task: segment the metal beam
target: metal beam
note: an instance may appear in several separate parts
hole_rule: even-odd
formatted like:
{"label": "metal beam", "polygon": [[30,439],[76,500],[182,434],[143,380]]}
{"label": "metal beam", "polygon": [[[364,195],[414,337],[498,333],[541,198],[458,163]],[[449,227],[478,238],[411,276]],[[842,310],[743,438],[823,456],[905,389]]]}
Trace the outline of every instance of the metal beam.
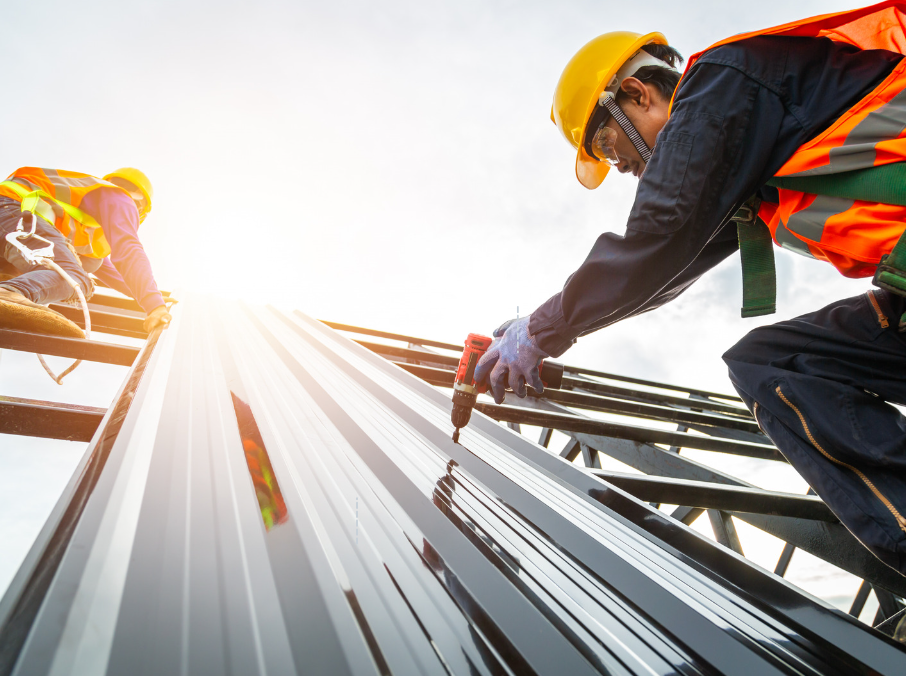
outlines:
{"label": "metal beam", "polygon": [[869,581],[900,596],[906,596],[906,577],[884,564],[859,543],[842,524],[799,519],[794,517],[771,516],[756,514],[732,512],[734,516],[748,523],[844,570]]}
{"label": "metal beam", "polygon": [[407,349],[413,350],[422,355],[431,355],[435,357],[441,357],[441,360],[433,359],[426,359],[421,356],[413,358],[415,362],[427,366],[455,370],[458,365],[458,358],[454,357],[452,359],[457,360],[457,365],[452,365],[443,359],[449,360],[450,358],[437,352],[437,350],[414,343],[407,343]]}
{"label": "metal beam", "polygon": [[708,513],[716,541],[722,545],[744,557],[744,554],[735,526],[730,515],[718,510],[710,509]]}
{"label": "metal beam", "polygon": [[433,385],[452,388],[455,380],[455,372],[451,370],[440,369],[422,365],[395,361],[392,361],[395,365]]}
{"label": "metal beam", "polygon": [[[91,319],[93,331],[143,339],[147,338],[148,334],[143,327],[143,319],[116,313],[90,310],[89,314]],[[84,329],[84,320],[81,308],[58,304],[51,304],[50,307]]]}
{"label": "metal beam", "polygon": [[[795,549],[793,545],[786,543],[778,559],[774,572],[782,577],[785,575],[793,556]],[[806,495],[813,496],[817,495],[815,492],[810,486],[806,494]]]}
{"label": "metal beam", "polygon": [[571,463],[578,457],[581,451],[581,443],[573,439],[569,441],[559,453],[560,457]]}
{"label": "metal beam", "polygon": [[600,469],[601,467],[600,458],[598,452],[594,449],[586,445],[580,445],[584,464],[586,468]]}
{"label": "metal beam", "polygon": [[685,525],[690,526],[706,511],[702,508],[696,508],[683,506],[679,506],[671,513],[671,517],[681,522]]}
{"label": "metal beam", "polygon": [[[115,289],[97,277],[92,275],[92,280],[96,287],[110,290],[115,291]],[[171,299],[172,293],[165,290],[159,290],[160,293],[165,300]],[[105,298],[112,298],[120,299],[117,297],[111,296],[104,294]]]}
{"label": "metal beam", "polygon": [[[697,395],[706,398],[715,398],[730,401],[742,402],[742,400],[737,396],[678,386],[669,385],[662,383],[567,365],[564,369],[565,373],[598,377],[618,381],[644,385],[659,389],[680,392]],[[341,323],[319,320],[324,324],[336,330],[364,335],[368,335],[406,342],[452,350],[461,352],[464,346],[460,344],[454,344],[422,339],[406,335],[374,330]]]}
{"label": "metal beam", "polygon": [[0,396],[0,433],[6,434],[75,441],[89,441],[103,418],[106,409],[43,401]]}
{"label": "metal beam", "polygon": [[750,413],[747,409],[736,404],[704,399],[693,399],[687,396],[680,396],[627,388],[611,384],[594,381],[589,379],[564,376],[563,381],[565,389],[615,396],[630,400],[641,401],[677,407],[692,410],[704,411],[708,410],[746,419],[753,419]]}
{"label": "metal beam", "polygon": [[[906,578],[881,562],[856,540],[848,530],[840,524],[788,517],[741,512],[733,512],[734,516],[752,525],[847,571],[902,596],[906,596]],[[573,439],[580,441],[643,472],[681,479],[690,479],[753,488],[757,487],[734,477],[653,445],[586,434],[569,434]],[[696,508],[682,507],[673,513],[681,512],[691,518],[683,522],[689,524],[701,513],[695,513]]]}
{"label": "metal beam", "polygon": [[567,435],[580,442],[584,443],[646,474],[715,483],[718,484],[756,487],[730,475],[650,443],[636,441],[584,433],[571,432]]}
{"label": "metal beam", "polygon": [[125,310],[133,312],[141,312],[144,316],[144,310],[139,304],[130,298],[124,298],[95,292],[89,301],[90,304],[121,310]]}
{"label": "metal beam", "polygon": [[434,347],[462,352],[464,344],[454,344],[431,340],[423,339],[402,334],[375,330],[341,323],[319,320],[325,325],[335,330],[358,334],[390,339],[408,343],[413,343],[429,347]]}
{"label": "metal beam", "polygon": [[[876,613],[873,623],[875,627],[896,615],[903,609],[903,602],[887,590],[875,588],[874,590],[879,603],[879,607]],[[895,626],[890,626],[887,634],[892,636]]]}
{"label": "metal beam", "polygon": [[474,409],[496,420],[503,422],[515,422],[542,427],[548,427],[567,432],[578,432],[649,443],[659,443],[702,450],[713,451],[748,457],[785,462],[785,459],[774,446],[699,436],[670,431],[652,429],[558,413],[537,411],[520,407],[504,406],[479,402]]}
{"label": "metal beam", "polygon": [[[421,378],[426,382],[433,385],[445,387],[452,387],[456,375],[451,371],[390,360],[399,367]],[[749,435],[749,432],[726,430],[722,428],[694,425],[688,425],[698,431],[705,431],[716,436],[721,435],[732,438],[738,435]],[[537,408],[534,403],[540,401],[550,402],[554,406],[552,399],[542,395],[542,397],[527,397],[523,400],[514,400],[508,397],[508,402],[513,401],[518,406],[524,408]],[[768,451],[767,457],[761,455],[755,456],[778,461],[787,462],[777,450]],[[767,438],[759,434],[752,435],[740,440],[744,442],[751,442],[759,437],[767,441]],[[702,438],[689,435],[693,440]],[[566,413],[575,415],[572,410]],[[563,409],[557,408],[561,413]],[[637,439],[637,435],[632,437]]]}
{"label": "metal beam", "polygon": [[704,430],[718,428],[744,431],[755,437],[762,437],[764,443],[769,443],[767,439],[760,431],[755,421],[701,412],[671,408],[667,406],[628,401],[615,398],[564,390],[555,390],[547,389],[539,396],[567,406],[587,410],[613,413],[633,417],[691,425],[696,424]]}
{"label": "metal beam", "polygon": [[[653,403],[629,401],[615,397],[569,390],[546,389],[541,395],[536,395],[533,390],[529,390],[529,396],[538,397],[579,409],[613,413],[638,418],[695,425],[696,430],[714,436],[735,436],[723,430],[743,431],[745,435],[735,435],[738,440],[765,443],[770,442],[761,432],[756,422],[751,417],[731,416],[691,410],[693,400],[683,399],[685,406],[681,409],[673,408],[665,402]],[[410,349],[380,344],[367,341],[355,340],[360,344],[376,353],[389,358],[396,363],[396,359],[414,360],[418,362],[432,362],[456,368],[459,358],[439,355],[430,360],[423,353]],[[407,369],[418,375],[423,375],[431,381],[446,383],[448,379],[441,374],[434,374]],[[571,380],[577,383],[582,381]]]}
{"label": "metal beam", "polygon": [[872,590],[870,583],[863,580],[852,603],[849,614],[854,617],[859,617]]}
{"label": "metal beam", "polygon": [[796,549],[796,547],[788,543],[786,543],[779,557],[774,570],[774,573],[784,578]]}
{"label": "metal beam", "polygon": [[0,329],[0,349],[8,349],[46,355],[63,357],[124,366],[131,366],[139,352],[139,348],[103,342],[70,338]]}
{"label": "metal beam", "polygon": [[809,496],[770,491],[749,487],[721,485],[707,482],[594,470],[593,474],[645,501],[729,511],[749,512],[802,518],[837,523],[837,519],[820,498]]}
{"label": "metal beam", "polygon": [[382,344],[364,340],[354,339],[354,342],[382,356],[405,360],[413,360],[417,363],[423,362],[432,362],[435,364],[451,367],[454,372],[459,362],[459,357],[429,353],[407,347],[406,348]]}
{"label": "metal beam", "polygon": [[553,431],[551,428],[543,428],[540,433],[538,443],[542,446],[546,448],[548,447],[551,440],[552,435]]}
{"label": "metal beam", "polygon": [[742,402],[738,396],[718,393],[692,388],[678,386],[647,380],[618,375],[580,367],[568,366],[564,366],[564,372],[570,374],[592,376],[609,380],[613,380],[643,385],[663,390],[682,392],[707,398],[715,398],[730,401]]}

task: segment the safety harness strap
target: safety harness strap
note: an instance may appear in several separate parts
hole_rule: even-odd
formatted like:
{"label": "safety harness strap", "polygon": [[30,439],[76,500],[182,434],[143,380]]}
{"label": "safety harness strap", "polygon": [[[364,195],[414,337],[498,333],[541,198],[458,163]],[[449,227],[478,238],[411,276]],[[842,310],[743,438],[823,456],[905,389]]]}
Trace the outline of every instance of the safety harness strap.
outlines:
{"label": "safety harness strap", "polygon": [[731,219],[737,223],[737,229],[742,268],[743,301],[740,315],[744,318],[776,313],[776,277],[772,237],[767,225],[757,217],[760,201],[756,196],[748,200]]}
{"label": "safety harness strap", "polygon": [[[799,177],[776,177],[768,181],[768,185],[808,193],[902,206],[906,206],[906,162],[897,162],[864,169],[827,175]],[[882,256],[873,279],[874,285],[902,296],[906,296],[906,232],[903,233],[890,253]]]}
{"label": "safety harness strap", "polygon": [[[756,216],[761,202],[753,197],[745,203],[731,220],[736,221],[742,264],[743,294],[742,317],[751,317],[775,313],[776,309],[776,275],[771,234],[765,223]],[[815,176],[775,177],[766,183],[770,186],[812,194],[902,206],[906,206],[906,162],[887,164],[854,171]],[[906,297],[906,230],[892,251],[881,258],[873,280],[874,285]]]}
{"label": "safety harness strap", "polygon": [[768,181],[766,185],[812,194],[902,206],[906,206],[906,162],[896,162],[853,171],[812,176],[775,177]]}
{"label": "safety harness strap", "polygon": [[21,211],[35,213],[51,223],[55,220],[52,216],[48,218],[49,213],[42,206],[42,202],[56,204],[69,216],[76,221],[90,227],[100,227],[96,220],[85,212],[67,203],[57,199],[42,190],[31,191],[15,181],[8,180],[0,183],[1,186],[11,189],[21,198]]}

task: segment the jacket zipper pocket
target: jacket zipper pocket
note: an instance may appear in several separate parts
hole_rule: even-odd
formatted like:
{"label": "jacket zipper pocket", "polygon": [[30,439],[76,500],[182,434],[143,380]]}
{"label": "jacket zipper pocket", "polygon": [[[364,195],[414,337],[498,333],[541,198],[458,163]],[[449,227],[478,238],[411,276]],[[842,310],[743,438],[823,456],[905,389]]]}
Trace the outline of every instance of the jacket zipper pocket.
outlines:
{"label": "jacket zipper pocket", "polygon": [[[802,413],[783,393],[779,385],[775,391],[783,402],[795,412],[799,419],[810,442],[822,455],[835,464],[848,469],[857,475],[876,497],[888,509],[895,519],[901,530],[906,531],[906,519],[887,498],[862,471],[850,465],[831,456],[817,441],[812,434]],[[868,295],[873,298],[872,291]]]}
{"label": "jacket zipper pocket", "polygon": [[880,326],[885,329],[889,327],[889,322],[887,316],[883,312],[873,290],[869,290],[867,294],[872,305],[877,315]]}

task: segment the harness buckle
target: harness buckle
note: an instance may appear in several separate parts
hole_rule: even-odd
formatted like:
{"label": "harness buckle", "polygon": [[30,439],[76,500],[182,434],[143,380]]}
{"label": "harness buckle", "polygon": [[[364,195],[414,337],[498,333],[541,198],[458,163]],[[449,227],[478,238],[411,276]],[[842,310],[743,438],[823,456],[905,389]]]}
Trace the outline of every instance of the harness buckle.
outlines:
{"label": "harness buckle", "polygon": [[[27,262],[33,265],[43,265],[43,261],[47,259],[54,260],[54,243],[42,237],[36,233],[37,217],[33,212],[23,212],[17,225],[17,230],[6,235],[7,242],[16,248]],[[31,249],[23,243],[32,239],[47,245],[38,249]],[[31,215],[31,230],[26,233],[23,223],[26,214]]]}
{"label": "harness buckle", "polygon": [[893,293],[902,297],[906,295],[906,272],[895,265],[889,265],[890,254],[885,254],[881,259],[876,269],[872,282],[873,285]]}
{"label": "harness buckle", "polygon": [[761,200],[757,198],[752,198],[740,206],[734,215],[730,220],[739,224],[751,225],[756,221]]}

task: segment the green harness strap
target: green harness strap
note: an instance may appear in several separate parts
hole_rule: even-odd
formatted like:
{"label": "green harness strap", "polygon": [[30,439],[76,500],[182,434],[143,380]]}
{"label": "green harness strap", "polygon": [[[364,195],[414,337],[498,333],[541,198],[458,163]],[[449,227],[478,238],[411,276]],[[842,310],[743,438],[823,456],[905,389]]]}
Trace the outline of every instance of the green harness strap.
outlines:
{"label": "green harness strap", "polygon": [[766,223],[757,217],[760,200],[754,197],[744,204],[731,220],[736,221],[741,260],[743,301],[740,315],[744,318],[771,314],[776,311],[776,277],[772,237]]}
{"label": "green harness strap", "polygon": [[[758,203],[752,197],[731,220],[737,222],[743,277],[743,296],[742,317],[753,317],[776,312],[776,276],[773,253],[773,244],[769,229],[763,221],[757,218]],[[906,206],[906,162],[898,162],[849,172],[805,177],[774,177],[766,183],[770,186],[814,194],[902,206]],[[874,285],[906,297],[906,231],[890,253],[882,257],[873,280]]]}
{"label": "green harness strap", "polygon": [[899,162],[858,170],[833,174],[799,177],[775,177],[768,181],[766,185],[814,194],[895,205],[906,206],[906,162]]}
{"label": "green harness strap", "polygon": [[[906,162],[898,162],[842,173],[819,176],[774,178],[767,183],[776,187],[791,189],[809,193],[902,206],[906,206]],[[890,253],[882,256],[873,279],[874,285],[902,296],[906,296],[906,232],[903,233]]]}

